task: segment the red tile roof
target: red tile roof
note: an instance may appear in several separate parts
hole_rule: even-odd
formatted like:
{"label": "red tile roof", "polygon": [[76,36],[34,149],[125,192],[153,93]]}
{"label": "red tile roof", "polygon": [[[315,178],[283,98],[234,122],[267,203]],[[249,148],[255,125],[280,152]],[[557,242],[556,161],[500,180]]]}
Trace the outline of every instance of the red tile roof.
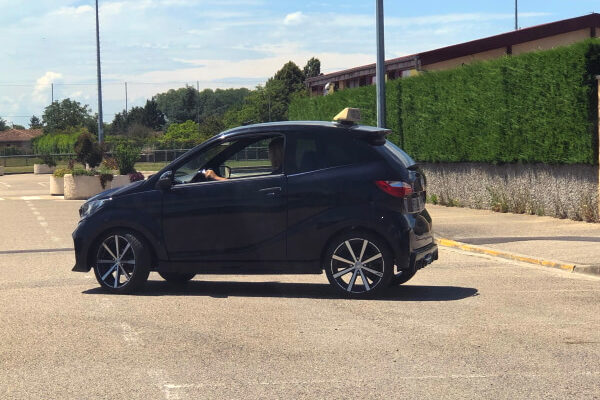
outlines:
{"label": "red tile roof", "polygon": [[11,129],[4,131],[0,131],[0,143],[5,142],[26,142],[30,141],[35,138],[42,135],[42,130],[40,129],[18,130],[20,129]]}

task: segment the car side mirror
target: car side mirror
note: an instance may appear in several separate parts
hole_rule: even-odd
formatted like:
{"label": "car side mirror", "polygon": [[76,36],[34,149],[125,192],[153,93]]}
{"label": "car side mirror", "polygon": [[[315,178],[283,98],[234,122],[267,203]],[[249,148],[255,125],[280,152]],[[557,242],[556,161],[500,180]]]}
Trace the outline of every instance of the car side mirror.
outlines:
{"label": "car side mirror", "polygon": [[173,172],[171,171],[165,171],[160,177],[158,181],[157,180],[156,188],[163,191],[167,191],[170,190],[173,184]]}
{"label": "car side mirror", "polygon": [[219,176],[223,177],[224,178],[229,179],[231,175],[231,168],[228,166],[223,165],[219,167]]}

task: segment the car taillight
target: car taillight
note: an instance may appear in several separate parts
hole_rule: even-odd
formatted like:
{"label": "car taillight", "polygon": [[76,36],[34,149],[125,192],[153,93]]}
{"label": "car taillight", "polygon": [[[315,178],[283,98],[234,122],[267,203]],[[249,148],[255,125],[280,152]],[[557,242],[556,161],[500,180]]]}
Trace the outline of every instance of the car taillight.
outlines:
{"label": "car taillight", "polygon": [[392,196],[401,198],[409,196],[413,193],[413,189],[411,185],[407,183],[400,181],[376,181],[375,184],[383,191]]}

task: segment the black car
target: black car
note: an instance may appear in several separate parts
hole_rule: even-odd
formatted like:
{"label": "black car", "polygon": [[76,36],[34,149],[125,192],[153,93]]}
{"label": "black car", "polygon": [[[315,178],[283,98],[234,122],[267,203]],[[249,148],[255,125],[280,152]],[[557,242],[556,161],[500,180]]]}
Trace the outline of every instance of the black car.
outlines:
{"label": "black car", "polygon": [[389,286],[406,282],[421,268],[437,259],[438,251],[433,239],[431,218],[425,208],[425,182],[414,161],[386,138],[390,130],[342,122],[291,122],[260,124],[240,127],[220,134],[191,150],[147,180],[104,192],[88,200],[80,209],[81,220],[73,235],[76,259],[75,271],[88,272],[92,267],[100,285],[111,292],[128,293],[137,289],[147,280],[150,271],[156,271],[168,282],[182,283],[192,279],[196,274],[320,274],[324,271],[334,289],[351,297],[371,296]]}

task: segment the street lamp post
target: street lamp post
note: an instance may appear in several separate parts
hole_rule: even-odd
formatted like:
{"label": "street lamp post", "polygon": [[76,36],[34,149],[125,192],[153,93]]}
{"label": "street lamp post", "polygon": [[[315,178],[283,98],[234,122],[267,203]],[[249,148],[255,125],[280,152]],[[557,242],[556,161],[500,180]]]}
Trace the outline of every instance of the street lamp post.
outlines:
{"label": "street lamp post", "polygon": [[515,0],[515,30],[518,30],[518,0]]}
{"label": "street lamp post", "polygon": [[377,121],[378,127],[385,128],[386,114],[385,87],[385,59],[384,36],[384,23],[383,0],[376,0],[376,14],[377,48],[376,80],[377,100]]}
{"label": "street lamp post", "polygon": [[103,125],[102,97],[101,74],[100,52],[99,29],[99,21],[98,4],[98,0],[96,0],[96,36],[97,58],[97,75],[98,97],[98,139],[99,143],[102,143],[104,138]]}

